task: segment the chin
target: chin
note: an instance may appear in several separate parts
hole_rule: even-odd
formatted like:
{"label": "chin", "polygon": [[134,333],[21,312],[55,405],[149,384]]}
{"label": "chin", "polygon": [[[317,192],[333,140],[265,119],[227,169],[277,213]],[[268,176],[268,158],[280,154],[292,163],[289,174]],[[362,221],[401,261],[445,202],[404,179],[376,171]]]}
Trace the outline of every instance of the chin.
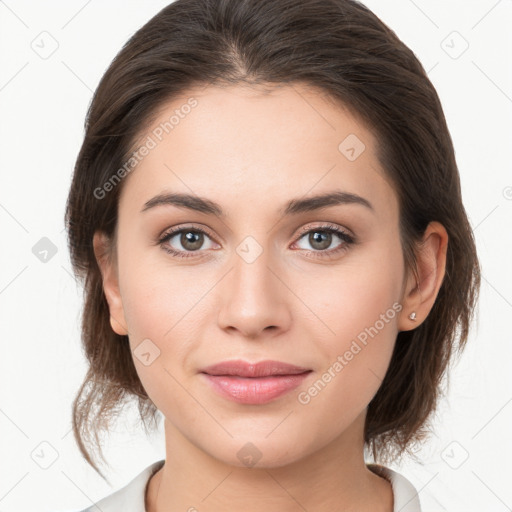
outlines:
{"label": "chin", "polygon": [[[261,437],[244,435],[230,439],[229,443],[220,443],[209,447],[203,446],[202,449],[221,462],[235,467],[246,468],[269,469],[282,467],[296,462],[307,455],[302,445],[303,440],[295,439],[289,435],[283,438],[277,437],[273,440],[265,436],[268,434],[262,434]],[[311,451],[315,450],[312,446]]]}

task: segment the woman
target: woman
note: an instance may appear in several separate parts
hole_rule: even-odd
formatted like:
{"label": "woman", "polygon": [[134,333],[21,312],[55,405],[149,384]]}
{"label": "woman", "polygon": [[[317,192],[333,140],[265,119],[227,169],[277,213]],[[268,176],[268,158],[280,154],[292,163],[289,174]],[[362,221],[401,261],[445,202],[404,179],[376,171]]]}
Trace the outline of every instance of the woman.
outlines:
{"label": "woman", "polygon": [[463,206],[453,146],[437,94],[416,56],[367,8],[353,0],[178,0],[162,10],[131,37],[103,76],[89,108],[84,141],[75,168],[66,214],[72,263],[86,286],[82,337],[90,368],[73,405],[74,435],[86,460],[100,473],[88,447],[101,451],[96,433],[108,427],[119,403],[136,396],[144,424],[163,414],[167,457],[145,469],[130,484],[96,504],[102,510],[146,511],[297,510],[420,511],[420,498],[408,479],[385,466],[427,437],[428,420],[436,407],[441,380],[454,353],[465,345],[480,283],[479,267],[472,232]]}

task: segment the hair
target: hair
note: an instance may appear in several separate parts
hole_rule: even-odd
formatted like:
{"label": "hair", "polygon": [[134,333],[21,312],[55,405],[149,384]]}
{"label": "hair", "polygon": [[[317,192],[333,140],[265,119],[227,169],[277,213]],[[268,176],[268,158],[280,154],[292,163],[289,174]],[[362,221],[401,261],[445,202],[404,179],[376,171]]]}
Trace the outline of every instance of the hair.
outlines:
{"label": "hair", "polygon": [[109,310],[92,244],[94,232],[100,231],[115,239],[118,203],[123,181],[99,199],[94,191],[103,186],[128,160],[138,136],[159,109],[194,86],[269,86],[307,84],[351,111],[370,128],[378,143],[377,158],[397,192],[401,241],[406,269],[415,273],[415,250],[430,220],[443,224],[449,236],[445,276],[429,316],[416,329],[398,333],[388,372],[369,405],[364,429],[365,449],[370,449],[376,462],[391,462],[429,435],[428,422],[443,392],[443,379],[453,355],[460,354],[466,344],[480,286],[480,270],[473,234],[462,202],[460,182],[452,141],[438,96],[419,60],[394,32],[366,7],[355,0],[178,0],[165,7],[129,38],[104,74],[94,94],[86,115],[84,139],[76,163],[66,206],[65,219],[73,270],[84,286],[84,306],[82,314],[82,346],[89,368],[73,402],[72,422],[75,439],[86,461],[101,475],[89,446],[104,459],[98,434],[108,429],[120,406],[135,398],[144,427],[156,419],[158,411],[148,396],[136,372],[127,336],[118,335],[111,329]]}

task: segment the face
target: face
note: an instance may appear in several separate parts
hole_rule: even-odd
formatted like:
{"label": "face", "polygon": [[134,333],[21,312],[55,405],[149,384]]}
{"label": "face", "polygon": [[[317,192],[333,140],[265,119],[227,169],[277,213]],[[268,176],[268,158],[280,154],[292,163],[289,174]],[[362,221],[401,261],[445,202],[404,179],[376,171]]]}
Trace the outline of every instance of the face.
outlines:
{"label": "face", "polygon": [[[241,466],[240,450],[252,443],[261,456],[260,465],[271,467],[296,461],[329,445],[358,425],[387,371],[401,319],[404,276],[397,196],[376,157],[376,138],[359,120],[315,91],[294,84],[267,91],[239,87],[195,89],[165,105],[139,139],[148,148],[133,171],[125,178],[119,204],[116,271],[106,287],[115,331],[128,334],[137,372],[147,393],[171,426],[192,444],[221,461]],[[208,370],[212,365],[240,360],[248,363]],[[250,364],[276,360],[283,365],[270,364],[255,368]],[[331,196],[311,202],[315,196]]]}

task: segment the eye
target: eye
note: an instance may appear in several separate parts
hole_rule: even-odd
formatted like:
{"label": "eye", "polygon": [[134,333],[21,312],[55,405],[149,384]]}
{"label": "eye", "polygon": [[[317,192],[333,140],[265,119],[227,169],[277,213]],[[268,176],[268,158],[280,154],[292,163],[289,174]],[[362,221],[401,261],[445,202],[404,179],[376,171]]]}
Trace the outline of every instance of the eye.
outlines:
{"label": "eye", "polygon": [[[303,235],[299,239],[297,243],[304,239],[313,249],[301,247],[314,257],[330,257],[336,255],[342,251],[347,250],[350,245],[354,243],[356,239],[338,226],[329,224],[313,228],[304,228],[302,231]],[[342,241],[338,246],[333,249],[328,250],[336,239],[337,238]]]}
{"label": "eye", "polygon": [[[355,243],[355,239],[340,227],[335,225],[328,224],[313,228],[302,228],[301,235],[296,244],[304,239],[311,245],[312,249],[301,247],[300,248],[306,250],[308,255],[320,258],[331,257],[337,255],[348,248],[351,244]],[[202,256],[201,249],[210,249],[214,247],[203,247],[206,238],[211,241],[211,237],[208,232],[203,229],[196,227],[183,227],[179,228],[171,228],[165,232],[158,242],[164,250],[173,256],[183,258]],[[342,241],[338,246],[333,249],[329,249],[333,242],[337,238]]]}
{"label": "eye", "polygon": [[[209,234],[205,230],[194,227],[190,227],[188,228],[172,229],[167,231],[159,241],[159,243],[163,249],[174,256],[186,258],[197,256],[194,254],[186,254],[197,252],[201,249],[205,241],[205,237],[210,238]],[[182,247],[175,248],[171,246],[171,241],[176,238],[175,244]]]}

